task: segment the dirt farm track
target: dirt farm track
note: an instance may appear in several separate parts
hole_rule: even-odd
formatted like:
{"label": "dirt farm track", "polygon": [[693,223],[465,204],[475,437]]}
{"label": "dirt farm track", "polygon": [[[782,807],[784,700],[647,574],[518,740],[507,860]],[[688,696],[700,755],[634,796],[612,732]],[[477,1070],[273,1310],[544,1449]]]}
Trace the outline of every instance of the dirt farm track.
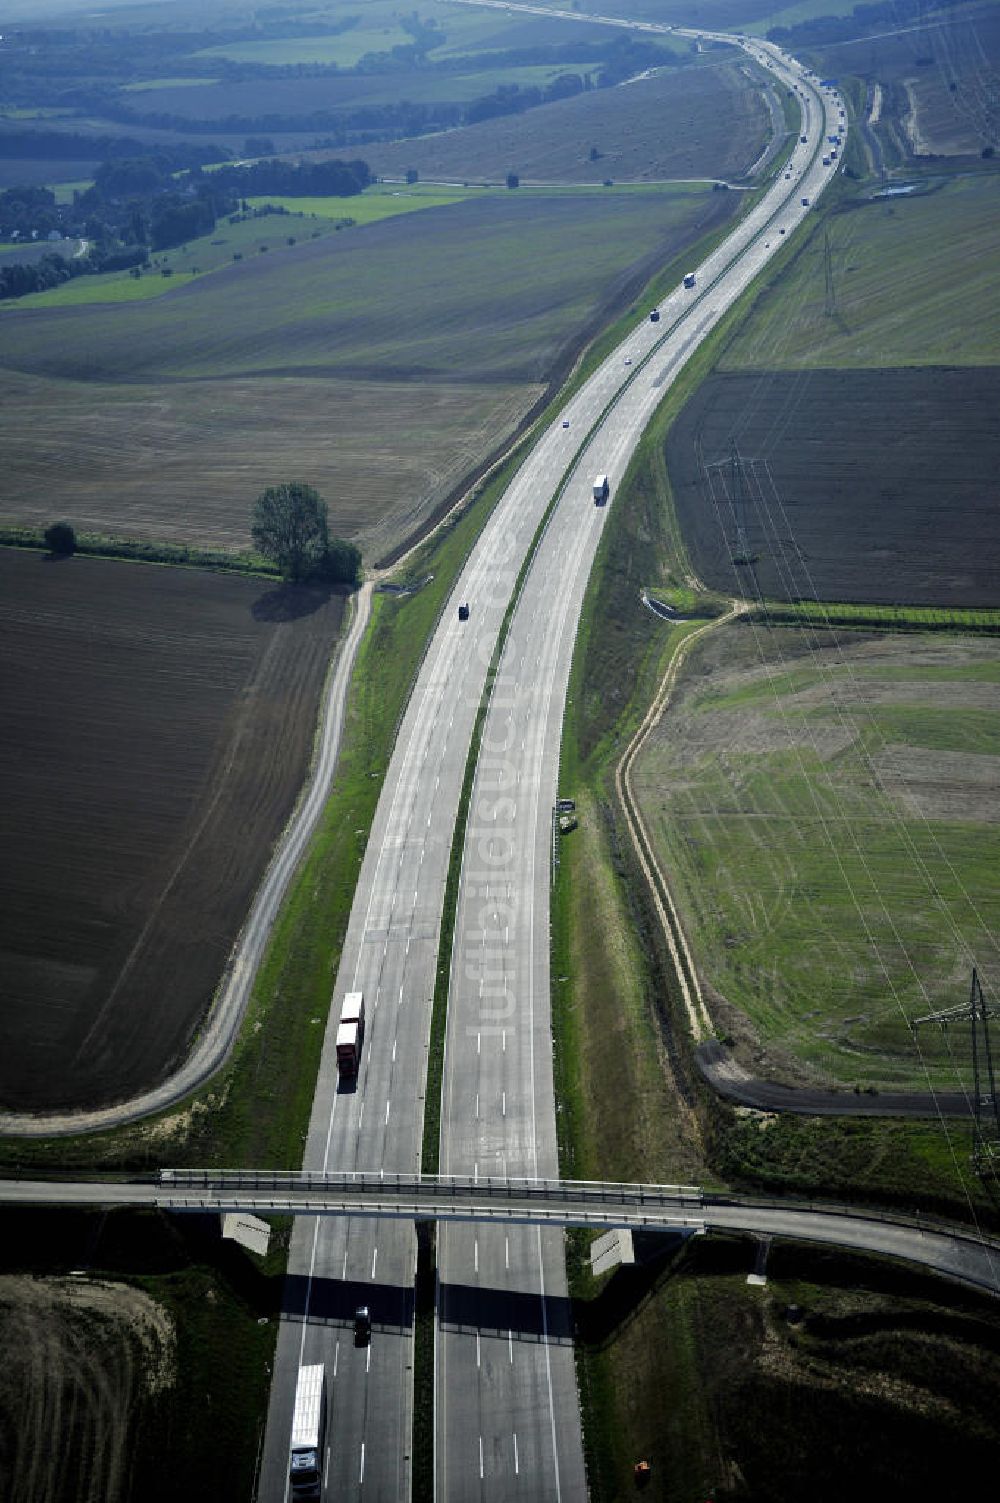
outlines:
{"label": "dirt farm track", "polygon": [[183,1056],[213,991],[269,852],[294,803],[308,764],[319,694],[344,612],[341,596],[192,571],[79,559],[54,562],[34,553],[0,550],[0,695],[5,725],[0,744],[3,864],[0,873],[0,984],[5,1046],[0,1055],[0,1106],[7,1111],[41,1111],[109,1104],[165,1077]]}

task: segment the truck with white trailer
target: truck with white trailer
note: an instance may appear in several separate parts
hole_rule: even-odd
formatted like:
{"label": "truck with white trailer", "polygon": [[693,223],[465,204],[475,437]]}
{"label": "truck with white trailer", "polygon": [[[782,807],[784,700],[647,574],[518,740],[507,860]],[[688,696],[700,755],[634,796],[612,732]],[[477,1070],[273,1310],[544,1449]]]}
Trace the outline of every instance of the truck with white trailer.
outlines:
{"label": "truck with white trailer", "polygon": [[307,1364],[299,1367],[294,1404],[290,1451],[289,1480],[292,1499],[317,1499],[321,1497],[326,1411],[325,1368],[323,1364]]}
{"label": "truck with white trailer", "polygon": [[597,476],[594,481],[593,488],[593,496],[595,505],[602,505],[606,503],[609,498],[610,493],[608,476],[605,474]]}
{"label": "truck with white trailer", "polygon": [[338,1071],[342,1077],[355,1076],[359,1069],[365,1022],[364,997],[361,991],[347,993],[342,1004],[336,1039],[336,1054]]}

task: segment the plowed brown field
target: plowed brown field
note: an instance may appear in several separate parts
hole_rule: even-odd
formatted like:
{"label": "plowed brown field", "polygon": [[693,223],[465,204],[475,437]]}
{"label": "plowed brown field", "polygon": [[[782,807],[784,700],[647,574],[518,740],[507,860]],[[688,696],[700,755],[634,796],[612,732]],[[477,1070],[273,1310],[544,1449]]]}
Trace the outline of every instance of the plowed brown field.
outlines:
{"label": "plowed brown field", "polygon": [[[1000,398],[1000,369],[919,369],[730,373],[709,377],[686,405],[667,440],[667,458],[678,514],[694,569],[711,589],[772,598],[956,607],[991,607],[1000,603],[1000,541],[996,525],[996,475],[1000,455],[995,416]],[[735,442],[743,464],[743,500],[735,511],[730,452]],[[740,535],[754,559],[754,579],[733,562]]]}
{"label": "plowed brown field", "polygon": [[164,1077],[181,1060],[209,1003],[270,851],[293,806],[307,768],[322,683],[342,618],[343,600],[337,595],[209,574],[79,559],[54,563],[31,554],[0,550],[0,697],[5,723],[0,745],[0,802],[4,858],[0,872],[0,1000],[4,1021],[4,1048],[0,1055],[0,1106],[21,1111],[94,1106],[122,1099]]}

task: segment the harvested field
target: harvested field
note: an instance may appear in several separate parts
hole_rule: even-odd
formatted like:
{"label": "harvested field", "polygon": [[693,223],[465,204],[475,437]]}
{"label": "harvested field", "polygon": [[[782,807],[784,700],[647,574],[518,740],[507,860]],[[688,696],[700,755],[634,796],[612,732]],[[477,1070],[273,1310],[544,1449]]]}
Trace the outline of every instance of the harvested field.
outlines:
{"label": "harvested field", "polygon": [[[856,201],[822,219],[822,233],[814,233],[756,300],[753,311],[722,356],[722,369],[827,368],[832,366],[881,368],[908,365],[1000,365],[1000,286],[993,270],[1000,258],[1000,176],[982,175],[938,181],[933,190],[886,202]],[[825,239],[829,239],[836,308],[834,316],[826,313]]]}
{"label": "harvested field", "polygon": [[[313,114],[346,114],[361,108],[398,102],[402,91],[398,74],[345,73],[315,77],[267,77],[244,81],[222,81],[178,80],[151,93],[126,92],[119,96],[119,105],[141,117],[153,114],[175,115],[184,119],[218,121],[219,134],[236,134],[225,122],[230,117],[252,119],[263,114],[299,118]],[[601,67],[592,59],[577,62],[504,68],[482,59],[469,59],[469,72],[438,69],[415,70],[406,76],[405,97],[411,103],[466,102],[489,95],[502,84],[541,85],[562,73],[588,73]],[[602,29],[596,40],[609,41],[614,34]]]}
{"label": "harvested field", "polygon": [[913,157],[979,154],[984,147],[1000,145],[994,94],[997,68],[1000,63],[1000,18],[994,5],[976,5],[937,12],[929,23],[877,29],[876,35],[820,48],[823,71],[841,77],[851,75],[882,83],[887,113],[880,126]]}
{"label": "harvested field", "polygon": [[[1000,398],[1000,368],[952,370],[827,371],[715,375],[700,386],[672,428],[665,448],[676,508],[693,568],[709,588],[778,600],[806,599],[967,607],[1000,605],[1000,537],[996,525],[996,477],[1000,469],[1000,439],[995,422]],[[743,461],[743,504],[736,509],[730,455],[734,442]],[[748,549],[754,572],[732,561]]]}
{"label": "harvested field", "polygon": [[53,507],[77,524],[105,531],[245,544],[249,506],[263,485],[294,477],[316,485],[329,500],[332,530],[355,537],[367,555],[379,557],[423,522],[471,468],[509,435],[549,382],[562,378],[582,341],[623,306],[652,270],[732,212],[732,196],[688,189],[615,196],[600,193],[555,197],[505,195],[463,202],[295,245],[216,272],[156,298],[135,304],[4,310],[0,439],[6,455],[0,514],[11,522],[46,520]]}
{"label": "harvested field", "polygon": [[[457,485],[504,432],[510,432],[542,388],[537,386],[386,382],[377,387],[377,422],[386,439],[372,443],[373,395],[371,385],[292,378],[196,382],[116,384],[50,380],[0,373],[0,442],[5,450],[4,514],[29,524],[48,525],[54,510],[69,516],[80,530],[239,549],[248,546],[250,507],[261,488],[294,477],[306,478],[327,498],[335,530],[358,540],[367,557],[382,555]],[[47,426],[52,436],[42,446],[37,437]]]}
{"label": "harvested field", "polygon": [[[737,178],[755,162],[764,146],[769,118],[760,90],[735,63],[723,62],[717,65],[666,72],[609,89],[597,90],[531,110],[527,114],[486,121],[458,130],[406,141],[365,145],[364,156],[378,175],[402,176],[408,167],[416,167],[424,178],[502,181],[511,169],[525,180],[603,183],[604,179],[642,181],[690,177]],[[601,157],[591,162],[590,147],[596,147]]]}
{"label": "harvested field", "polygon": [[6,1046],[0,1059],[0,1103],[5,1110],[28,1111],[95,1106],[126,1097],[166,1076],[184,1055],[203,1016],[269,853],[291,810],[308,765],[320,691],[342,618],[342,597],[224,576],[79,559],[57,562],[0,549],[0,613],[5,643],[0,679],[6,731],[0,752],[5,857],[0,882],[0,965]]}
{"label": "harvested field", "polygon": [[635,786],[664,870],[669,874],[719,1026],[733,1037],[746,1065],[800,1083],[811,1077],[878,1087],[963,1089],[971,1076],[967,1030],[923,1031],[915,1045],[907,1019],[966,1001],[974,962],[992,994],[1000,977],[1000,645],[974,638],[764,628],[744,622],[711,632],[691,651],[677,696],[640,761]]}
{"label": "harvested field", "polygon": [[141,1290],[126,1285],[69,1278],[42,1278],[8,1274],[0,1276],[0,1334],[5,1354],[0,1392],[0,1446],[6,1503],[120,1503],[143,1492],[143,1484],[134,1474],[136,1443],[143,1425],[151,1420],[156,1398],[175,1382],[175,1334],[168,1314]]}

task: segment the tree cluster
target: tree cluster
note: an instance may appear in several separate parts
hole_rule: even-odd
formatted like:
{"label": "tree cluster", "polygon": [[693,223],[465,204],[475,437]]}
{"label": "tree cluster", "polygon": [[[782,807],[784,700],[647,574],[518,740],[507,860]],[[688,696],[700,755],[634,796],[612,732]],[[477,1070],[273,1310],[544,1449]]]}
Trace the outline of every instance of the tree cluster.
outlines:
{"label": "tree cluster", "polygon": [[59,205],[48,188],[16,187],[0,193],[0,238],[43,239],[54,229],[64,236],[78,235],[91,241],[89,254],[68,260],[53,252],[32,263],[0,267],[0,301],[46,289],[83,274],[124,269],[144,264],[150,251],[162,251],[211,233],[220,218],[234,214],[245,197],[269,193],[308,196],[354,196],[372,181],[367,164],[360,160],[295,163],[273,160],[241,166],[227,166],[208,174],[199,167],[177,177],[168,158],[157,154],[104,162],[96,169],[93,186],[76,196],[72,205]]}
{"label": "tree cluster", "polygon": [[145,247],[136,247],[107,253],[97,248],[88,255],[68,259],[55,252],[46,253],[33,263],[18,263],[0,268],[0,300],[7,300],[50,289],[82,275],[128,269],[145,264],[149,257]]}
{"label": "tree cluster", "polygon": [[319,162],[288,162],[277,158],[252,163],[220,167],[206,178],[219,188],[242,198],[272,194],[292,196],[352,196],[360,192],[373,181],[367,162],[356,160],[347,162],[337,159]]}
{"label": "tree cluster", "polygon": [[327,504],[314,488],[297,481],[267,488],[257,499],[252,512],[251,534],[259,552],[278,565],[284,577],[293,582],[317,579],[352,585],[359,583],[361,556],[356,546],[342,539],[329,538]]}

